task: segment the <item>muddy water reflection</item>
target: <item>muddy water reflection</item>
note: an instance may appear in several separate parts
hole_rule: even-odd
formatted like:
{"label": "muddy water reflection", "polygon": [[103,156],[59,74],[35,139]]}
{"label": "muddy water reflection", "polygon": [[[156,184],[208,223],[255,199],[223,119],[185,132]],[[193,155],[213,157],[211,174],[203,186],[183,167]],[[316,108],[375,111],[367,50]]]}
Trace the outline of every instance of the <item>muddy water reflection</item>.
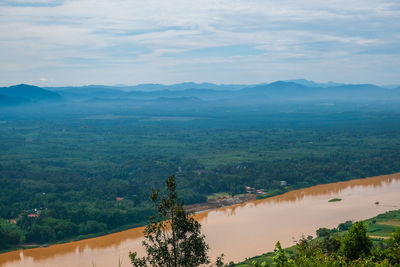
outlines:
{"label": "muddy water reflection", "polygon": [[[264,200],[255,201],[201,213],[195,216],[203,226],[203,231],[206,236],[211,248],[210,254],[213,258],[223,252],[227,259],[236,261],[272,250],[276,241],[280,240],[283,246],[289,246],[302,234],[313,235],[319,227],[335,227],[339,223],[349,220],[357,220],[369,218],[386,211],[400,208],[400,174],[395,174],[317,186],[295,191]],[[103,267],[118,266],[118,260],[122,261],[122,266],[130,266],[128,256],[130,250],[142,252],[141,245],[143,228],[137,228],[101,237],[42,248],[17,251],[0,255],[0,267],[7,267],[24,266],[28,267],[57,266],[63,267],[78,266],[90,266]],[[342,202],[327,202],[333,197],[343,198]],[[374,205],[375,201],[379,201],[381,205]]]}

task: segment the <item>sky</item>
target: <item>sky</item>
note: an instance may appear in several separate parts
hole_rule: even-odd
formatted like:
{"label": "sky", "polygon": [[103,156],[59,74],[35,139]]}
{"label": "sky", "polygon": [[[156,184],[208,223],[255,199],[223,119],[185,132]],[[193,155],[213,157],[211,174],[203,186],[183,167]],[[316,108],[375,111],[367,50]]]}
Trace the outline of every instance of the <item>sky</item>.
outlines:
{"label": "sky", "polygon": [[322,82],[330,81],[350,83],[400,84],[400,0],[187,0],[0,0],[0,86],[25,83],[43,86],[55,86],[101,84],[109,85],[118,84],[161,83],[168,84],[191,81],[231,84],[250,84],[302,78]]}

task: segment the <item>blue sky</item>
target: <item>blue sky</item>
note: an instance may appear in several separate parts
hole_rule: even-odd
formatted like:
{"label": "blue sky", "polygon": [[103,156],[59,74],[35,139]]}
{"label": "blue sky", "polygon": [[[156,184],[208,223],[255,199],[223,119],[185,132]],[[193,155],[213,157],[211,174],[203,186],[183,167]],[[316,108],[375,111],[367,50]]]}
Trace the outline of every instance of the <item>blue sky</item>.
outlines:
{"label": "blue sky", "polygon": [[0,86],[21,83],[27,83],[44,86],[99,84],[177,83],[183,81],[248,84],[290,79],[304,78],[320,82],[330,81],[354,83],[400,84],[400,1],[396,0],[296,0],[145,0],[0,0]]}

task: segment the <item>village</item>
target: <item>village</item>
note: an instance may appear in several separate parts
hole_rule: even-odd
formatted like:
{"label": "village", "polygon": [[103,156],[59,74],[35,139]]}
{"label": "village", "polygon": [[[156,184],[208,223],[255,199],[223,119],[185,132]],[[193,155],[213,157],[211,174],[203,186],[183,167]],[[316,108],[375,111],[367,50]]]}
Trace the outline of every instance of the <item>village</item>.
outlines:
{"label": "village", "polygon": [[[195,213],[212,209],[219,208],[226,206],[229,206],[242,203],[260,198],[264,198],[263,195],[265,193],[265,189],[258,189],[245,185],[246,194],[241,194],[233,196],[229,196],[225,195],[220,197],[208,198],[207,202],[200,203],[189,205],[184,206],[185,210],[190,213]],[[287,186],[287,181],[280,181],[280,187]]]}

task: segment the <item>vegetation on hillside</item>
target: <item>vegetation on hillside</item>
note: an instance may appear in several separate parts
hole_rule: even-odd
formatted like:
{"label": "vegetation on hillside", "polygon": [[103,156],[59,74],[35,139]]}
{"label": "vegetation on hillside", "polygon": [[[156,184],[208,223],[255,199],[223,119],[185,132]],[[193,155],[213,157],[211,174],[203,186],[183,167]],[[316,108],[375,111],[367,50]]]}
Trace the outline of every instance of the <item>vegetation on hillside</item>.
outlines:
{"label": "vegetation on hillside", "polygon": [[307,266],[399,266],[400,262],[400,227],[400,210],[381,214],[364,222],[353,223],[349,221],[341,224],[336,228],[333,229],[321,228],[316,231],[317,238],[307,237],[302,237],[297,241],[295,246],[285,249],[282,248],[278,241],[275,251],[256,257],[249,259],[242,263],[236,265],[231,262],[231,266]]}

